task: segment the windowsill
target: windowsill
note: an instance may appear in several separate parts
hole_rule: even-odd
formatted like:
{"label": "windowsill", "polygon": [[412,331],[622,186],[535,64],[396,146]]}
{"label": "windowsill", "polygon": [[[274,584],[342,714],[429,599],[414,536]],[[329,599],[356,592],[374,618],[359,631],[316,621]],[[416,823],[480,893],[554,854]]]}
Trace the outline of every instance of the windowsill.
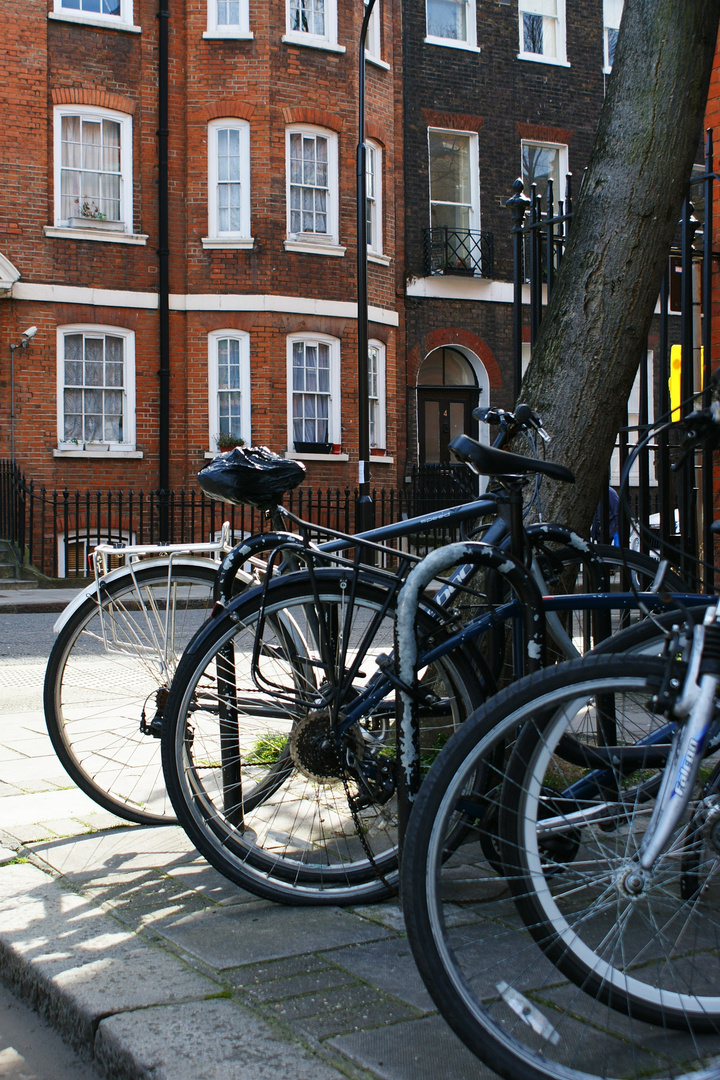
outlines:
{"label": "windowsill", "polygon": [[289,460],[312,461],[337,462],[345,462],[349,461],[349,454],[345,453],[335,454],[323,454],[301,453],[286,451],[283,456]]}
{"label": "windowsill", "polygon": [[308,240],[292,240],[286,239],[284,243],[285,250],[289,252],[304,253],[308,253],[327,256],[343,257],[346,251],[346,247],[333,244],[318,243]]}
{"label": "windowsill", "polygon": [[378,455],[376,456],[371,453],[369,461],[371,467],[374,464],[387,464],[394,463],[394,457],[387,455]]}
{"label": "windowsill", "polygon": [[203,40],[254,40],[254,33],[250,31],[233,30],[223,31],[216,30],[214,31],[205,31],[202,35]]}
{"label": "windowsill", "polygon": [[142,246],[147,245],[148,234],[131,234],[99,229],[94,227],[85,229],[62,226],[44,226],[44,236],[55,238],[63,238],[77,240],[89,240],[97,242],[128,244]]}
{"label": "windowsill", "polygon": [[346,52],[346,48],[335,43],[325,40],[316,38],[312,38],[304,34],[293,34],[292,32],[282,36],[281,41],[285,44],[296,45],[303,47],[343,54]]}
{"label": "windowsill", "polygon": [[55,448],[52,452],[54,458],[105,459],[142,459],[144,455],[143,451],[135,450],[88,449],[76,449],[72,450]]}
{"label": "windowsill", "polygon": [[391,265],[391,257],[378,253],[368,252],[367,257],[368,262],[380,265],[387,266]]}
{"label": "windowsill", "polygon": [[69,12],[61,12],[53,11],[48,13],[48,19],[107,29],[122,31],[130,33],[140,34],[142,31],[141,27],[124,23],[119,18],[112,21],[90,15],[80,14],[73,14]]}
{"label": "windowsill", "polygon": [[480,47],[466,42],[440,38],[430,36],[426,36],[424,40],[426,44],[428,44],[462,50],[478,54],[482,51]]}
{"label": "windowsill", "polygon": [[390,64],[366,52],[365,57],[366,62],[383,70],[388,71],[390,70]]}
{"label": "windowsill", "polygon": [[549,65],[568,68],[571,66],[569,62],[556,58],[543,56],[539,54],[519,53],[516,59],[537,63],[541,63]]}
{"label": "windowsill", "polygon": [[252,250],[254,247],[254,237],[243,238],[202,237],[201,241],[203,249],[223,249]]}

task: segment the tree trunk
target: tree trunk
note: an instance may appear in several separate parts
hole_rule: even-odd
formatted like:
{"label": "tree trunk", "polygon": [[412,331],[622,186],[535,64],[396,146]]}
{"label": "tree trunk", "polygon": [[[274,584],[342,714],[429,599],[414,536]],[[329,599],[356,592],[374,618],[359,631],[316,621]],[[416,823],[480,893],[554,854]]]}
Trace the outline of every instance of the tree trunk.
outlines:
{"label": "tree trunk", "polygon": [[572,468],[578,480],[574,485],[549,484],[543,508],[546,519],[560,520],[586,533],[602,491],[613,447],[645,343],[701,134],[720,15],[719,0],[626,0],[613,67],[591,158],[576,208],[569,241],[522,387],[521,398],[538,411],[552,437],[548,456]]}

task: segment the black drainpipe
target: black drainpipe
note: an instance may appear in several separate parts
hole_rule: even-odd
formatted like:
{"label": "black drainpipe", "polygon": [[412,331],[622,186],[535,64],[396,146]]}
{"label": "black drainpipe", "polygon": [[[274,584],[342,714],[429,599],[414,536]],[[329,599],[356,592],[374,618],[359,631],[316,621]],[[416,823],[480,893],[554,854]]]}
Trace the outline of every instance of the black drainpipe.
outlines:
{"label": "black drainpipe", "polygon": [[159,501],[159,535],[161,540],[168,540],[168,512],[167,495],[169,488],[169,456],[170,382],[169,270],[168,159],[168,142],[169,136],[168,117],[169,51],[169,0],[159,0],[158,21],[158,203],[159,315],[159,357],[160,361],[159,430],[159,487],[162,494]]}

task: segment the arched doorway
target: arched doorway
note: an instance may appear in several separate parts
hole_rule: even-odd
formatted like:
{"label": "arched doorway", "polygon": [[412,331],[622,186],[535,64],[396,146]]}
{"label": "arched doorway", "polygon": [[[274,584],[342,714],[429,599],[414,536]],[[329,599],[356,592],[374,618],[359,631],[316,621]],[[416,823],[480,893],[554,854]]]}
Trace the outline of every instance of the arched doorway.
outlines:
{"label": "arched doorway", "polygon": [[[428,354],[419,368],[417,386],[418,457],[420,477],[436,486],[441,477],[446,477],[450,502],[459,500],[452,497],[454,488],[459,484],[468,485],[468,474],[466,468],[458,464],[449,451],[449,444],[455,436],[464,433],[478,437],[478,423],[472,417],[472,410],[480,404],[489,405],[489,379],[482,361],[467,348],[455,346],[442,346]],[[486,439],[486,431],[481,424],[480,438]]]}

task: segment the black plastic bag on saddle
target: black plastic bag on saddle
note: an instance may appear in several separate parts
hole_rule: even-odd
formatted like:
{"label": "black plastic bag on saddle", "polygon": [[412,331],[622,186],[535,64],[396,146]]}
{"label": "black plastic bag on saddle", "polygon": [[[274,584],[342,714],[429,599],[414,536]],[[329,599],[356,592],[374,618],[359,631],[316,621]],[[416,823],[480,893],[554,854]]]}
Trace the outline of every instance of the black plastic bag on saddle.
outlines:
{"label": "black plastic bag on saddle", "polygon": [[306,470],[301,462],[283,458],[263,446],[237,447],[227,453],[220,454],[206,465],[198,474],[198,481],[204,493],[212,499],[236,505],[246,504],[261,510],[271,510],[282,500],[283,495],[298,486],[304,478]]}

